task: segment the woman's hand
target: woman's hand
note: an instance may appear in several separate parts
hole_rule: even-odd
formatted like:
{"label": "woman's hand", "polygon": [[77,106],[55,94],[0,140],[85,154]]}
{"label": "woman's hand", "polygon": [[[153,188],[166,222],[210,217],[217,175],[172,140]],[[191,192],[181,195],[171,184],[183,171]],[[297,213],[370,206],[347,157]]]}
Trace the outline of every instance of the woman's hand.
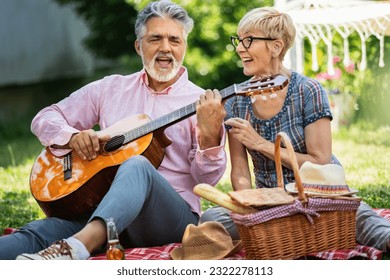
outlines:
{"label": "woman's hand", "polygon": [[259,147],[267,141],[257,133],[248,121],[240,118],[231,118],[227,120],[226,119],[225,124],[231,127],[228,131],[231,136],[238,140],[238,141],[249,149],[254,150],[259,150]]}

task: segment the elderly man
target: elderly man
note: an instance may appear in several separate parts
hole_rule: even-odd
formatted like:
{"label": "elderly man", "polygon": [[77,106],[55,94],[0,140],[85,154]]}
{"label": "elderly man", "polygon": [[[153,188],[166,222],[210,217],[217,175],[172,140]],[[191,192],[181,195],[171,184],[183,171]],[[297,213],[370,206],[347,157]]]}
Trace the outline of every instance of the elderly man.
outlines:
{"label": "elderly man", "polygon": [[122,243],[126,247],[155,246],[180,241],[187,224],[197,224],[200,212],[200,199],[191,191],[195,185],[202,182],[215,185],[224,173],[226,166],[226,155],[224,149],[224,129],[222,124],[226,113],[219,94],[210,90],[205,91],[188,80],[187,70],[182,65],[187,46],[187,37],[193,26],[193,21],[183,8],[169,1],[164,0],[151,3],[140,12],[137,19],[135,30],[137,38],[135,44],[136,51],[141,56],[144,67],[141,71],[127,76],[113,75],[91,83],[78,90],[65,99],[40,111],[32,122],[32,130],[44,146],[48,146],[53,154],[60,156],[70,152],[84,160],[90,162],[99,161],[99,144],[110,139],[108,135],[91,130],[97,123],[103,131],[117,122],[130,116],[144,113],[154,120],[190,104],[194,104],[197,116],[189,116],[165,128],[165,134],[173,142],[165,148],[165,155],[157,170],[143,155],[135,155],[121,163],[109,189],[95,209],[68,220],[52,217],[32,222],[13,234],[0,238],[0,259],[38,259],[45,260],[68,259],[86,259],[107,240],[106,221],[111,218],[115,221]]}

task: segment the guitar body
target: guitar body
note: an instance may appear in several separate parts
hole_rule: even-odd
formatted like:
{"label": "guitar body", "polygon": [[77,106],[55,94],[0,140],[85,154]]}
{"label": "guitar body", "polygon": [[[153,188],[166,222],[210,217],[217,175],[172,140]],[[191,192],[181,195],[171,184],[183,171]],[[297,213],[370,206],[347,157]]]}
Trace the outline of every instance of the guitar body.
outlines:
{"label": "guitar body", "polygon": [[[101,200],[109,189],[114,178],[119,165],[131,157],[137,155],[144,155],[157,168],[162,162],[164,155],[164,148],[170,143],[163,133],[150,133],[126,144],[112,152],[108,152],[100,151],[97,158],[90,161],[81,159],[73,152],[71,156],[72,161],[71,176],[68,180],[64,178],[64,157],[58,157],[52,154],[48,148],[42,151],[36,160],[32,168],[30,179],[30,188],[34,197],[46,215],[69,219],[77,217],[93,209]],[[113,135],[122,131],[122,127],[127,127],[141,124],[151,120],[145,115],[138,115],[123,120],[117,123],[105,130],[98,132]]]}

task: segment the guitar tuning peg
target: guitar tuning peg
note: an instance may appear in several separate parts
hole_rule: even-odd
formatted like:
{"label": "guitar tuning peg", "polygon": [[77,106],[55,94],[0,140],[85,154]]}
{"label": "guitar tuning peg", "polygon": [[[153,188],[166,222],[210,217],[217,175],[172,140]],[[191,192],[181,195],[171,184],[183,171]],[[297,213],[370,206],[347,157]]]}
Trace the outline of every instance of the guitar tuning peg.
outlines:
{"label": "guitar tuning peg", "polygon": [[252,104],[255,103],[256,100],[256,96],[250,96],[250,99]]}

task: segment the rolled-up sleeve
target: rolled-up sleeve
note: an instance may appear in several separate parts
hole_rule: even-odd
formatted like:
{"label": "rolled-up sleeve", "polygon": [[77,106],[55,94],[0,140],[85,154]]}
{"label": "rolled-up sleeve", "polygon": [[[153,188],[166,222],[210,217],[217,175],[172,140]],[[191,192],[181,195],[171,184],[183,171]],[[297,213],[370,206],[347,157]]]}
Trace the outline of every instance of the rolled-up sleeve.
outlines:
{"label": "rolled-up sleeve", "polygon": [[[222,177],[226,169],[227,158],[225,148],[226,136],[225,129],[223,125],[221,125],[220,137],[221,139],[219,146],[213,147],[203,150],[199,149],[199,144],[197,141],[197,147],[194,151],[194,159],[191,166],[191,172],[193,177],[200,183],[207,183],[211,185],[216,185]],[[196,134],[196,139],[198,139]]]}

